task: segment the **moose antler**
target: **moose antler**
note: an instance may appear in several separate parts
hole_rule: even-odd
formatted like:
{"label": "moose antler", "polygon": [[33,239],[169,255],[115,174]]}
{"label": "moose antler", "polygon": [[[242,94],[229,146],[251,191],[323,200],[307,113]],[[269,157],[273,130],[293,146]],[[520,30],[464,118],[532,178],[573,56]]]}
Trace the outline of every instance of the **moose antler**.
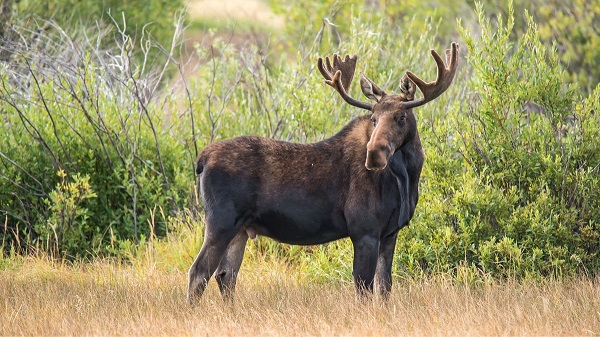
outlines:
{"label": "moose antler", "polygon": [[449,86],[452,82],[458,65],[458,44],[453,42],[450,49],[445,50],[446,58],[446,65],[438,53],[432,49],[431,53],[437,65],[438,71],[436,81],[427,83],[411,72],[407,70],[406,75],[415,83],[422,93],[424,97],[417,100],[405,102],[404,107],[408,109],[420,106],[429,102],[441,95]]}
{"label": "moose antler", "polygon": [[318,68],[325,79],[325,82],[336,90],[346,102],[356,107],[368,110],[372,110],[372,104],[359,101],[349,96],[347,92],[352,81],[355,72],[357,57],[357,55],[352,56],[346,55],[343,60],[339,55],[335,54],[332,56],[333,66],[330,60],[327,56],[324,63],[322,58],[318,58]]}

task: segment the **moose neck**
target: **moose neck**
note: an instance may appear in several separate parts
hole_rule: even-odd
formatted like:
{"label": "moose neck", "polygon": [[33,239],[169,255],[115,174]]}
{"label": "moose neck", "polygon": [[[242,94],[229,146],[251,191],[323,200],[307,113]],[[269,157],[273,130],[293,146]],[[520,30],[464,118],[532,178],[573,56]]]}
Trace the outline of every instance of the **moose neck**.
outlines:
{"label": "moose neck", "polygon": [[366,146],[373,130],[373,125],[369,118],[369,115],[363,115],[352,120],[339,132],[330,138],[323,141],[336,146],[342,147],[344,152],[352,152],[356,151],[362,153],[363,157],[366,150]]}

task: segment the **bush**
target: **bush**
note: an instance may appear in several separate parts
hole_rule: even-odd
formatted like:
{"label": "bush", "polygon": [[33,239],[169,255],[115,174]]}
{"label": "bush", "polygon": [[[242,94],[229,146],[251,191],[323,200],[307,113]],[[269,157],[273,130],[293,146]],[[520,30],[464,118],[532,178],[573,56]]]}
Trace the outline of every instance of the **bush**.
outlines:
{"label": "bush", "polygon": [[600,98],[598,89],[583,101],[566,82],[566,74],[559,64],[556,50],[546,48],[540,40],[536,24],[529,17],[529,29],[513,44],[510,38],[514,21],[511,11],[506,22],[500,17],[494,27],[479,6],[477,12],[482,30],[481,37],[475,40],[469,31],[461,28],[463,39],[468,49],[468,60],[473,69],[473,76],[468,85],[472,93],[466,101],[452,106],[445,120],[431,120],[427,130],[422,130],[427,156],[422,187],[424,196],[413,229],[402,233],[399,248],[399,266],[406,265],[409,271],[417,266],[428,271],[452,272],[460,265],[472,266],[498,277],[531,277],[596,272],[600,266],[598,240],[600,213],[598,176],[600,143],[600,121],[595,113]]}
{"label": "bush", "polygon": [[[5,235],[10,235],[11,245],[26,243],[24,249],[39,248],[52,250],[59,256],[83,256],[105,252],[111,241],[130,238],[135,240],[152,232],[165,233],[166,219],[150,219],[148,211],[158,207],[168,215],[181,209],[192,196],[193,172],[177,126],[168,124],[168,116],[163,109],[170,103],[158,88],[170,63],[169,55],[148,57],[156,47],[148,38],[139,45],[119,26],[100,26],[86,29],[70,35],[54,22],[40,19],[49,29],[33,32],[25,21],[12,24],[10,35],[20,37],[2,41],[2,48],[13,56],[0,69],[1,86],[0,91],[0,131],[4,136],[0,146],[2,177],[0,181],[0,210],[6,218]],[[134,49],[143,49],[141,62],[131,57]],[[116,43],[102,43],[114,33],[121,37]],[[161,68],[150,62],[162,62]],[[112,45],[108,50],[102,45]]]}
{"label": "bush", "polygon": [[[434,23],[439,29],[438,39],[440,43],[457,36],[455,18],[462,18],[466,26],[478,29],[476,19],[471,10],[477,2],[467,0],[450,2],[437,0],[417,1],[413,0],[395,1],[369,0],[352,0],[340,1],[334,0],[302,1],[296,0],[283,2],[270,0],[271,6],[275,12],[287,18],[283,33],[291,48],[304,48],[322,52],[334,49],[345,39],[350,38],[351,18],[358,18],[362,21],[375,20],[384,20],[386,29],[393,31],[398,27],[418,26],[420,22],[429,21]],[[559,61],[567,72],[564,76],[569,83],[577,83],[576,90],[584,94],[590,94],[600,81],[600,42],[597,24],[600,17],[600,0],[526,0],[515,3],[517,15],[511,14],[514,24],[510,38],[513,42],[528,30],[528,17],[529,13],[535,20],[538,28],[538,35],[545,48],[556,48],[556,55]],[[488,17],[507,16],[510,4],[505,0],[498,1],[490,0],[482,3]],[[397,35],[396,43],[407,43],[412,37],[407,35]]]}
{"label": "bush", "polygon": [[[596,65],[600,64],[600,35],[598,29],[598,21],[600,17],[600,0],[568,0],[564,1],[550,0],[527,0],[519,1],[515,5],[517,15],[513,15],[515,21],[512,35],[522,35],[528,30],[530,14],[537,23],[539,37],[546,48],[556,48],[555,53],[558,59],[567,72],[564,76],[569,83],[577,84],[576,90],[589,95],[600,81],[600,68]],[[487,16],[493,16],[507,13],[510,5],[505,1],[485,1],[484,6]]]}
{"label": "bush", "polygon": [[138,42],[145,38],[145,34],[150,34],[159,45],[169,46],[175,30],[173,22],[177,14],[183,7],[183,2],[179,0],[171,1],[140,0],[134,1],[104,0],[100,1],[88,0],[48,0],[44,1],[26,0],[5,0],[3,4],[2,14],[5,20],[0,25],[10,25],[24,21],[42,23],[39,27],[40,30],[49,29],[48,25],[44,25],[42,20],[50,20],[60,27],[77,29],[78,25],[84,23],[92,28],[97,22],[102,25],[103,23],[115,21],[122,25],[128,23],[122,28],[129,37]]}

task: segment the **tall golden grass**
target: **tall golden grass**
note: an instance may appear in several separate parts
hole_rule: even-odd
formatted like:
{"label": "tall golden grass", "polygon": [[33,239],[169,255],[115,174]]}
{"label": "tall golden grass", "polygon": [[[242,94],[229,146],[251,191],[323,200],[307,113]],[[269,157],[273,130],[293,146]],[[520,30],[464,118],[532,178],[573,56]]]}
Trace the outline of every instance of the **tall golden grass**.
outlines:
{"label": "tall golden grass", "polygon": [[276,336],[320,335],[377,336],[402,335],[469,335],[473,336],[524,335],[600,335],[600,279],[576,279],[527,284],[513,281],[492,281],[473,286],[459,285],[442,277],[419,281],[397,281],[388,304],[377,301],[362,303],[355,300],[352,283],[322,284],[307,282],[300,273],[285,265],[275,262],[243,268],[234,305],[227,305],[221,299],[213,280],[198,306],[191,308],[185,303],[186,273],[181,271],[163,271],[149,264],[143,268],[111,262],[97,262],[72,266],[32,257],[19,264],[6,267],[0,272],[0,335],[137,335],[160,336],[168,335],[235,336],[261,335]]}

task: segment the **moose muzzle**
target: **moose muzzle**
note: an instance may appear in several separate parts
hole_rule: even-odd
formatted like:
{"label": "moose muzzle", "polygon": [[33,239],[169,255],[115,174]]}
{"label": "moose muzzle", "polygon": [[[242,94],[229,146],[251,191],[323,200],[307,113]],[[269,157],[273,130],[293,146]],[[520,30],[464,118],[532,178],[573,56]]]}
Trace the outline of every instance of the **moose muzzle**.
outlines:
{"label": "moose muzzle", "polygon": [[367,145],[367,154],[366,158],[365,167],[369,170],[382,170],[386,168],[388,161],[392,154],[392,150],[389,145],[383,142],[369,142]]}

